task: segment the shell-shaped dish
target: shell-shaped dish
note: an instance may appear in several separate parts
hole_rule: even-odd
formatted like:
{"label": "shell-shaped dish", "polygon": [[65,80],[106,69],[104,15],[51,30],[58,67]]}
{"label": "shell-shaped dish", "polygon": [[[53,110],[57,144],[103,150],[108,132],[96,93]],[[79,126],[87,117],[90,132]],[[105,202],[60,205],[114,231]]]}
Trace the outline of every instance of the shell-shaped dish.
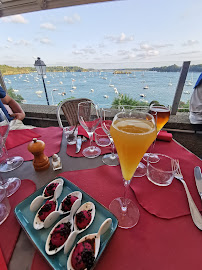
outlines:
{"label": "shell-shaped dish", "polygon": [[[87,202],[80,206],[80,207],[77,211],[74,217],[74,230],[78,231],[79,233],[84,231],[85,230],[91,225],[93,221],[95,216],[95,212],[96,212],[94,203],[90,202]],[[77,222],[77,214],[78,214],[83,211],[90,211],[91,213],[91,219],[88,225],[84,228],[82,229],[78,228],[77,224],[76,220]]]}
{"label": "shell-shaped dish", "polygon": [[[52,181],[49,183],[48,184],[44,189],[42,194],[44,197],[45,198],[49,198],[53,196],[54,196],[54,192],[53,195],[47,197],[45,193],[48,186],[49,186],[54,183],[58,183],[58,184],[62,185],[63,188],[64,180],[61,178],[56,178],[56,179]],[[56,199],[61,195],[62,191],[62,188],[59,193],[58,191],[58,193]]]}
{"label": "shell-shaped dish", "polygon": [[[45,199],[49,199],[53,197],[54,196],[56,200],[61,194],[63,189],[63,185],[64,183],[63,179],[59,178],[56,179],[52,181],[47,185],[46,186],[43,191],[42,195],[38,196],[31,202],[30,207],[30,211],[34,212],[38,210],[42,204]],[[54,183],[58,183],[59,184],[56,188],[52,195],[48,196],[47,197],[46,191],[47,187]]]}
{"label": "shell-shaped dish", "polygon": [[[86,249],[85,244],[86,243],[90,244],[91,248],[92,256],[91,259],[91,265],[87,265],[90,269],[93,265],[98,254],[100,247],[100,239],[101,235],[105,233],[110,228],[112,223],[112,219],[111,218],[107,218],[101,225],[97,233],[90,234],[86,235],[79,240],[70,253],[68,258],[67,265],[67,270],[75,270],[73,266],[72,265],[72,258],[74,251],[76,252],[81,252],[81,250],[80,248]],[[82,253],[80,253],[79,258],[79,259],[83,258],[81,256]],[[79,247],[79,244],[82,243],[81,247]],[[78,260],[75,261],[78,263]],[[89,249],[89,244],[88,247]],[[86,266],[85,264],[84,267]],[[93,261],[92,259],[93,257]]]}
{"label": "shell-shaped dish", "polygon": [[[59,207],[58,211],[62,214],[66,214],[70,212],[71,212],[71,208],[70,210],[65,212],[65,211],[62,210],[62,204],[65,200],[67,197],[67,196],[71,196],[69,195],[77,197],[78,199],[82,200],[82,193],[79,191],[75,191],[73,192],[68,194],[61,202],[59,206]],[[72,207],[75,202],[74,202],[71,207],[72,209]]]}
{"label": "shell-shaped dish", "polygon": [[[44,206],[47,202],[45,204],[41,206],[41,207],[36,214],[34,219],[33,224],[34,229],[39,230],[43,228],[44,228],[44,223],[46,219],[43,221],[39,218],[39,213],[40,211]],[[53,211],[57,210],[58,206],[58,204],[57,200],[51,199],[53,200],[49,200],[54,202],[56,203],[55,208]]]}
{"label": "shell-shaped dish", "polygon": [[[53,255],[60,251],[64,246],[66,241],[60,246],[55,248],[55,249],[50,250],[51,235],[52,235],[54,231],[57,226],[63,223],[68,223],[69,221],[71,225],[70,228],[71,229],[70,234],[73,230],[73,218],[71,216],[67,216],[62,219],[53,227],[48,236],[47,239],[45,246],[45,250],[48,255]],[[68,237],[67,238],[68,240]]]}
{"label": "shell-shaped dish", "polygon": [[[72,265],[72,256],[74,251],[76,247],[79,243],[86,242],[86,240],[90,240],[89,239],[93,242],[94,240],[94,247],[93,251],[95,260],[96,258],[98,253],[98,251],[96,255],[95,253],[97,249],[98,250],[96,247],[98,244],[100,247],[100,239],[96,239],[97,233],[93,233],[95,234],[90,234],[85,236],[81,238],[73,248],[71,251],[67,261],[67,270],[75,270],[75,269]],[[86,267],[85,269],[87,269]]]}

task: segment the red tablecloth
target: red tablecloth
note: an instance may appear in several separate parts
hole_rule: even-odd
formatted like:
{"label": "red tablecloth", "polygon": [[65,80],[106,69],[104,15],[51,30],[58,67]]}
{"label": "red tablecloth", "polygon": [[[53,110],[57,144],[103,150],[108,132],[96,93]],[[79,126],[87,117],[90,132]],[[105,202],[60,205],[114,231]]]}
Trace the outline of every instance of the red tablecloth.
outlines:
{"label": "red tablecloth", "polygon": [[[119,270],[132,269],[151,270],[149,269],[162,270],[181,269],[185,270],[196,269],[200,269],[202,262],[201,249],[202,237],[202,233],[193,223],[190,215],[180,217],[172,219],[165,219],[159,218],[151,214],[139,205],[134,195],[134,193],[131,188],[128,193],[127,197],[132,199],[137,204],[140,211],[140,219],[137,225],[131,229],[126,230],[118,228],[95,268],[98,270],[109,270],[114,269]],[[88,193],[105,206],[107,207],[113,199],[123,195],[124,190],[121,171],[119,166],[117,167],[102,166],[95,169],[78,171],[66,172],[59,175],[68,179]],[[31,270],[37,270],[39,269],[46,270],[50,269],[48,265],[44,266],[45,262],[36,252]],[[134,184],[137,179],[134,179]],[[185,197],[185,193],[182,191]]]}
{"label": "red tablecloth", "polygon": [[[51,157],[54,153],[58,153],[60,150],[61,143],[62,139],[63,129],[59,127],[49,127],[45,128],[35,128],[31,130],[36,134],[38,134],[40,140],[44,141],[45,145],[45,148],[44,153],[49,157]],[[25,161],[32,160],[34,156],[28,151],[27,147],[34,137],[30,136],[30,140],[24,141],[24,143],[13,148],[9,150],[8,151],[9,156],[14,156],[18,155],[23,157]],[[27,130],[14,130],[12,132],[12,137],[16,134],[15,138],[16,142],[21,135],[22,134],[27,132]]]}
{"label": "red tablecloth", "polygon": [[[138,202],[150,213],[162,218],[168,218],[168,219],[189,214],[190,212],[186,196],[183,185],[178,180],[174,179],[171,185],[166,187],[162,187],[155,185],[149,181],[146,176],[142,178],[134,178],[131,183],[131,187],[134,191],[136,195]],[[200,211],[202,211],[202,205],[200,197],[197,190],[194,178],[194,167],[199,165],[202,169],[202,162],[200,159],[177,143],[173,139],[170,143],[157,141],[154,148],[155,152],[165,154],[175,159],[179,159],[181,169],[190,192],[196,204]]]}
{"label": "red tablecloth", "polygon": [[35,183],[30,180],[21,180],[21,185],[17,192],[10,197],[9,196],[9,201],[11,205],[11,210],[9,215],[5,222],[1,225],[0,226],[0,247],[2,251],[2,253],[6,263],[8,264],[12,255],[20,230],[21,227],[17,220],[15,216],[14,211],[15,206],[31,194],[36,190],[36,186]]}

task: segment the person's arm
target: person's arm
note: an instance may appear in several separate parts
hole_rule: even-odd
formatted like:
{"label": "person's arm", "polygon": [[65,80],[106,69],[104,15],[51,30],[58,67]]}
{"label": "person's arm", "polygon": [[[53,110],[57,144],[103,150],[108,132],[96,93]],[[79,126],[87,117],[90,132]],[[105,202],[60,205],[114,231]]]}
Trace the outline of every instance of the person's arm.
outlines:
{"label": "person's arm", "polygon": [[3,103],[3,104],[7,104],[12,109],[13,113],[11,116],[15,118],[15,119],[22,120],[25,118],[25,114],[21,107],[20,106],[14,99],[7,95],[5,97],[1,99]]}

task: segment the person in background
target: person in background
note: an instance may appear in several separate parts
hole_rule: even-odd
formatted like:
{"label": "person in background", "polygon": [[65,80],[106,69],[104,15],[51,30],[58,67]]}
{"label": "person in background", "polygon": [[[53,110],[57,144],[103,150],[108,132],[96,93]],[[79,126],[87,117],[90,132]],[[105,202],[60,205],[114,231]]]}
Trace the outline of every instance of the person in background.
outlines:
{"label": "person in background", "polygon": [[25,118],[25,114],[24,112],[18,103],[12,98],[8,95],[6,93],[0,85],[0,108],[1,108],[8,119],[10,121],[16,119],[21,120],[21,121]]}
{"label": "person in background", "polygon": [[194,87],[194,91],[193,92],[190,100],[190,104],[189,108],[190,112],[189,117],[191,124],[202,124],[202,73],[201,73]]}

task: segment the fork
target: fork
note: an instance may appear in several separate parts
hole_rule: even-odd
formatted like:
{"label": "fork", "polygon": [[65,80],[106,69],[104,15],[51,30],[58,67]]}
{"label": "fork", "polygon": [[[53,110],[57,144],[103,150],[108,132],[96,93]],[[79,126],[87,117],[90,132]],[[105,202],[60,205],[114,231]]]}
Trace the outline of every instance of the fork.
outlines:
{"label": "fork", "polygon": [[194,223],[198,228],[198,229],[202,230],[202,217],[198,209],[193,200],[186,183],[183,178],[183,176],[180,168],[179,161],[180,160],[176,160],[172,162],[172,168],[174,172],[174,177],[182,183],[184,187],[187,197],[189,206],[192,219]]}

